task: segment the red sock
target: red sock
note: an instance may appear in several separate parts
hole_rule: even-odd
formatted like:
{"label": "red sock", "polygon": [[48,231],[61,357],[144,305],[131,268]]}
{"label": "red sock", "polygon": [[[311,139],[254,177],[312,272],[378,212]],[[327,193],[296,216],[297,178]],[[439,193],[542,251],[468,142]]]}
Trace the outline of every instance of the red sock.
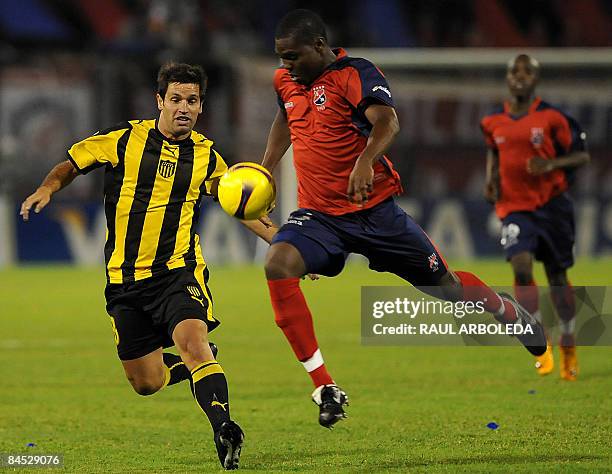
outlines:
{"label": "red sock", "polygon": [[539,299],[538,290],[535,282],[533,279],[526,285],[520,285],[515,278],[514,287],[515,295],[519,303],[528,311],[532,314],[535,314],[539,309]]}
{"label": "red sock", "polygon": [[463,299],[466,301],[471,301],[475,303],[482,302],[485,310],[495,315],[499,315],[503,316],[504,320],[508,322],[512,322],[516,321],[517,317],[514,307],[510,304],[505,304],[501,297],[477,277],[472,273],[460,271],[456,271],[455,274],[460,280],[463,287]]}
{"label": "red sock", "polygon": [[570,347],[575,345],[574,327],[575,323],[574,319],[576,310],[575,305],[575,297],[573,288],[569,282],[567,286],[553,286],[550,288],[551,292],[551,297],[561,323],[561,336],[560,345],[563,347]]}
{"label": "red sock", "polygon": [[568,283],[568,286],[554,286],[550,288],[551,292],[551,297],[559,317],[562,321],[567,322],[571,321],[575,316],[575,298],[572,285]]}
{"label": "red sock", "polygon": [[279,280],[268,280],[268,284],[276,323],[284,333],[298,359],[309,373],[315,386],[334,383],[326,369],[322,359],[314,332],[313,322],[311,314],[299,285],[300,278],[288,278]]}

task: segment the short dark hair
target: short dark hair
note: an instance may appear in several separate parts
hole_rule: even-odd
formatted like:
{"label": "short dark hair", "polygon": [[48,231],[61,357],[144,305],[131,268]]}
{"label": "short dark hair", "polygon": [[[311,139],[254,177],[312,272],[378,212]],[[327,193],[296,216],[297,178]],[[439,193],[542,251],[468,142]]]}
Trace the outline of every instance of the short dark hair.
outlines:
{"label": "short dark hair", "polygon": [[292,37],[300,44],[312,44],[317,38],[322,37],[327,43],[327,36],[325,24],[319,15],[311,10],[303,9],[297,9],[290,12],[281,19],[276,28],[275,35],[276,39]]}
{"label": "short dark hair", "polygon": [[515,63],[519,60],[524,60],[528,62],[539,76],[540,70],[540,65],[538,61],[534,57],[524,53],[521,53],[510,59],[507,64],[507,68],[508,70],[512,69]]}
{"label": "short dark hair", "polygon": [[157,75],[158,93],[163,99],[170,83],[195,84],[199,84],[200,94],[200,99],[203,100],[206,91],[208,79],[206,73],[202,67],[198,65],[192,65],[184,63],[171,63],[173,62],[162,65]]}

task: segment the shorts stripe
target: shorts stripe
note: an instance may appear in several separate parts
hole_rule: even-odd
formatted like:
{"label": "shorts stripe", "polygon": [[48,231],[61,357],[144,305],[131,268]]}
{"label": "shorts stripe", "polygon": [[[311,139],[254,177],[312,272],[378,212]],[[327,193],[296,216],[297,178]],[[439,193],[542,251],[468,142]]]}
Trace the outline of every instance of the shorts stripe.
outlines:
{"label": "shorts stripe", "polygon": [[[207,267],[202,258],[197,259],[198,260],[193,274],[203,291],[203,295],[207,302],[207,313],[206,318],[210,321],[215,321],[213,314],[213,303],[210,291],[206,284],[206,280],[204,277],[205,272],[207,271]],[[199,246],[197,246],[196,251],[196,255],[199,255],[201,257],[201,251]]]}

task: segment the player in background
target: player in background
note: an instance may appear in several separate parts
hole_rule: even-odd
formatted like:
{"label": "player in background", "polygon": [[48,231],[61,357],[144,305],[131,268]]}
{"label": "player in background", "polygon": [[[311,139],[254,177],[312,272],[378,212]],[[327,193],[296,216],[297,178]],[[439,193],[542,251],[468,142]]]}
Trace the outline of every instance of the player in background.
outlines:
{"label": "player in background", "polygon": [[[107,280],[105,295],[119,356],[128,379],[139,395],[150,395],[168,386],[188,379],[195,400],[208,418],[214,432],[214,440],[221,464],[227,469],[237,469],[244,435],[239,426],[231,420],[227,381],[223,369],[215,359],[214,346],[209,346],[207,334],[220,324],[213,314],[212,297],[207,284],[209,273],[202,256],[199,237],[196,233],[200,204],[203,197],[216,195],[219,178],[228,167],[213,146],[213,142],[193,129],[201,112],[207,80],[202,67],[183,64],[167,64],[159,70],[157,101],[160,116],[155,120],[133,120],[97,133],[73,145],[68,152],[67,159],[53,168],[36,191],[23,202],[20,213],[27,222],[31,210],[37,213],[48,204],[53,194],[69,184],[77,176],[101,167],[105,169],[104,202],[107,225],[107,241],[104,249]],[[262,221],[246,222],[247,227],[269,242],[276,229],[267,227]],[[179,355],[162,351],[175,344]]]}
{"label": "player in background", "polygon": [[503,322],[534,325],[535,337],[518,339],[534,354],[544,353],[546,342],[541,328],[529,314],[507,296],[500,296],[470,272],[450,272],[441,255],[425,233],[395,202],[392,196],[401,191],[399,176],[384,153],[400,130],[389,85],[380,71],[369,60],[349,57],[343,49],[331,49],[328,43],[324,24],[319,16],[308,10],[295,10],[284,17],[276,27],[275,48],[282,64],[274,75],[274,85],[278,98],[279,108],[270,130],[262,165],[273,170],[292,143],[298,183],[298,210],[293,212],[274,238],[267,254],[265,268],[275,319],[316,388],[312,396],[319,409],[319,424],[330,427],[345,416],[343,407],[348,397],[336,384],[326,368],[315,336],[312,317],[299,285],[301,277],[309,273],[334,276],[340,273],[350,252],[359,253],[369,258],[370,269],[394,273],[417,287],[426,287],[437,296],[450,300],[484,301],[486,310]]}
{"label": "player in background", "polygon": [[[538,62],[527,54],[520,54],[509,62],[506,79],[511,96],[501,109],[482,118],[481,126],[488,147],[487,156],[485,196],[495,207],[496,212],[503,225],[501,242],[514,272],[515,295],[520,304],[540,320],[538,290],[533,277],[533,258],[543,262],[550,288],[552,300],[560,321],[560,376],[566,380],[575,380],[578,372],[575,343],[575,299],[566,271],[574,264],[573,251],[575,231],[573,203],[567,192],[574,170],[590,161],[585,142],[586,135],[575,120],[534,94],[541,70]],[[546,353],[536,358],[536,371],[543,376],[550,373],[555,367],[550,339]]]}

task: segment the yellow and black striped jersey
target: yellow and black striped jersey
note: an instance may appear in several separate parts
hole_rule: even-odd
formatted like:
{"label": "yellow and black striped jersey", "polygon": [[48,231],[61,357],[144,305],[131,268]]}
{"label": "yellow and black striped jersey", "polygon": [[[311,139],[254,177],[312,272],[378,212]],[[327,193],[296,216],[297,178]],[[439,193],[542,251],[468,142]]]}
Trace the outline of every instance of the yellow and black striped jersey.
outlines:
{"label": "yellow and black striped jersey", "polygon": [[212,148],[213,142],[198,132],[192,131],[189,138],[179,141],[169,140],[156,128],[156,120],[133,120],[100,132],[73,145],[68,152],[68,158],[81,174],[105,165],[104,202],[107,225],[105,252],[107,278],[110,283],[125,283],[140,280],[191,264],[204,266],[204,262],[196,231],[201,197],[210,193],[211,180],[221,176],[227,169],[227,165],[219,154]]}

